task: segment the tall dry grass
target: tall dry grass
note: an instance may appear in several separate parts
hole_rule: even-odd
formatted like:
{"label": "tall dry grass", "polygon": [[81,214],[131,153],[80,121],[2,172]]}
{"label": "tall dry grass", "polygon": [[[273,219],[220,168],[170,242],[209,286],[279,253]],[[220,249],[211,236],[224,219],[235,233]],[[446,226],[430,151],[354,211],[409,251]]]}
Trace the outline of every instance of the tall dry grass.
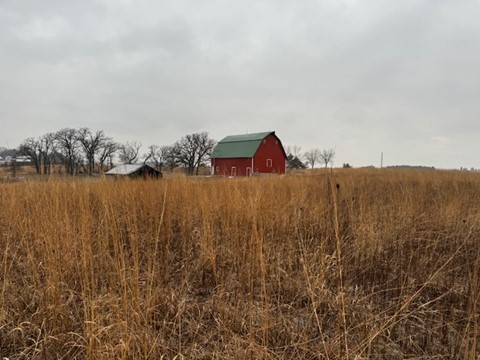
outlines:
{"label": "tall dry grass", "polygon": [[173,179],[161,181],[69,181],[52,178],[46,182],[0,184],[0,358],[17,359],[397,359],[412,358],[476,359],[479,355],[480,231],[480,175],[470,173],[350,170],[309,176],[239,179]]}

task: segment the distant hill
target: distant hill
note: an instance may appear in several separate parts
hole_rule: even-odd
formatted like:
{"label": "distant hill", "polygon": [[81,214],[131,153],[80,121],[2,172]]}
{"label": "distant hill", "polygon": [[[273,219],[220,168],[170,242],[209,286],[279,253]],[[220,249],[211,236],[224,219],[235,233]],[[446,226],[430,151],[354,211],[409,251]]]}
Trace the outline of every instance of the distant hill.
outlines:
{"label": "distant hill", "polygon": [[435,167],[431,166],[431,167],[426,166],[408,165],[390,165],[392,166],[387,166],[387,168],[400,169],[404,169],[425,170],[436,170]]}

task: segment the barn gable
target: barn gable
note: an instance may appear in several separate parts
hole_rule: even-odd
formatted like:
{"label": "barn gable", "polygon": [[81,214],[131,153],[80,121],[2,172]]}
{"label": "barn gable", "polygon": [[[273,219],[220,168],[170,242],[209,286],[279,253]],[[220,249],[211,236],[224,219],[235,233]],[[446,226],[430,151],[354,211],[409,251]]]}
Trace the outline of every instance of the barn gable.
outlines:
{"label": "barn gable", "polygon": [[267,136],[275,132],[266,132],[264,133],[247,134],[239,135],[227,136],[218,143],[211,156],[211,158],[250,158],[254,156],[263,139]]}
{"label": "barn gable", "polygon": [[[219,141],[210,158],[251,158],[254,156],[262,142],[267,136],[272,135],[276,137],[274,130],[273,132],[266,132],[249,134],[235,135],[228,136]],[[281,150],[285,153],[282,145]]]}

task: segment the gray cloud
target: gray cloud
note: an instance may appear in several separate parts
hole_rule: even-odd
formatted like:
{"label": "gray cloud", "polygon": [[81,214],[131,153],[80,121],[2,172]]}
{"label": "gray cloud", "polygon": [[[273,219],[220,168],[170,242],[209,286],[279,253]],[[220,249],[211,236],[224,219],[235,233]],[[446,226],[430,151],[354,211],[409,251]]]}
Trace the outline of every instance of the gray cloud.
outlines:
{"label": "gray cloud", "polygon": [[385,152],[386,163],[424,164],[441,167],[480,166],[475,154],[479,150],[475,136],[480,127],[477,117],[479,110],[476,99],[480,85],[478,72],[480,25],[476,18],[480,6],[477,1],[452,2],[447,0],[387,2],[379,0],[307,1],[298,2],[269,0],[236,2],[214,1],[197,2],[191,1],[41,1],[0,1],[0,146],[16,146],[27,136],[36,136],[68,126],[102,129],[119,140],[137,139],[145,143],[169,144],[185,134],[196,131],[209,131],[216,139],[234,133],[276,130],[285,144],[299,144],[306,150],[312,147],[337,147],[337,163],[349,162],[355,165],[379,164],[380,152]]}

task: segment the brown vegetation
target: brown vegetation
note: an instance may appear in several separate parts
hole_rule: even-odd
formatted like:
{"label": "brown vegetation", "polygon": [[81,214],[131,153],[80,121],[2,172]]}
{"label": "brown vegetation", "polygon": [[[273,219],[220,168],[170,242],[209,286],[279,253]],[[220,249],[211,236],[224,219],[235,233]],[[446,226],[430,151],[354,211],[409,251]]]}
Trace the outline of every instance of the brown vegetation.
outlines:
{"label": "brown vegetation", "polygon": [[202,179],[180,178],[157,181],[56,180],[0,184],[0,358],[21,359],[390,359],[417,358],[474,359],[479,355],[480,233],[480,177],[476,173],[350,170],[338,173],[249,179]]}

